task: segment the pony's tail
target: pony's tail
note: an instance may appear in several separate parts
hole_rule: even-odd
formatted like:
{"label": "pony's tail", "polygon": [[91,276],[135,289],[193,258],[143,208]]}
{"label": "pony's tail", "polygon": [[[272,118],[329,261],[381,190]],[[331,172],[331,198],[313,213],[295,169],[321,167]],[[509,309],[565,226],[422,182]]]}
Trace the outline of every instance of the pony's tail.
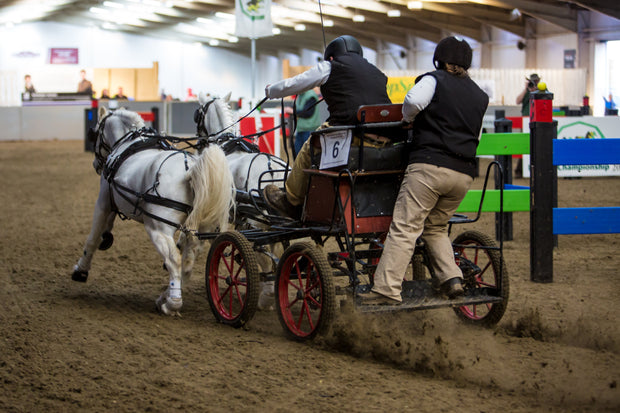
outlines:
{"label": "pony's tail", "polygon": [[194,193],[193,209],[185,223],[187,228],[201,231],[214,230],[218,228],[222,231],[227,230],[230,209],[234,207],[234,182],[224,153],[218,145],[210,145],[198,155],[196,161],[188,172],[191,186]]}

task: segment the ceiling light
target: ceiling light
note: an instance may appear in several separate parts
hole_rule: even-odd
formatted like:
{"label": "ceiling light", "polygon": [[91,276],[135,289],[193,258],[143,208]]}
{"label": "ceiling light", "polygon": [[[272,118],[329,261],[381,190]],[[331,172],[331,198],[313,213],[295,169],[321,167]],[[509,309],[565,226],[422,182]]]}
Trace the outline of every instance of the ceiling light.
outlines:
{"label": "ceiling light", "polygon": [[95,7],[90,7],[89,11],[92,13],[97,14],[106,14],[109,12],[106,10],[101,8]]}
{"label": "ceiling light", "polygon": [[305,31],[306,29],[306,28],[305,24],[297,24],[294,26],[294,30],[297,31]]}
{"label": "ceiling light", "polygon": [[332,20],[324,20],[323,25],[325,27],[333,27],[334,25],[334,21]]}
{"label": "ceiling light", "polygon": [[281,29],[277,27],[273,27],[272,29],[272,33],[273,35],[277,35],[281,34]]}
{"label": "ceiling light", "polygon": [[112,8],[123,9],[125,6],[122,4],[111,1],[105,1],[103,2],[103,6],[104,6]]}
{"label": "ceiling light", "polygon": [[409,1],[407,5],[408,9],[412,9],[419,10],[423,8],[423,4],[422,1]]}
{"label": "ceiling light", "polygon": [[219,46],[220,43],[219,40],[215,39],[211,39],[209,42],[209,45],[214,47]]}
{"label": "ceiling light", "polygon": [[389,17],[400,17],[401,15],[401,14],[400,10],[396,9],[391,9],[393,10],[388,10],[387,15]]}
{"label": "ceiling light", "polygon": [[229,36],[228,38],[228,42],[231,43],[238,43],[239,39],[238,37],[234,36]]}
{"label": "ceiling light", "polygon": [[215,15],[216,17],[224,19],[233,20],[235,19],[235,15],[230,13],[218,12],[216,12]]}
{"label": "ceiling light", "polygon": [[363,22],[365,21],[365,17],[362,15],[354,15],[352,19],[355,22]]}

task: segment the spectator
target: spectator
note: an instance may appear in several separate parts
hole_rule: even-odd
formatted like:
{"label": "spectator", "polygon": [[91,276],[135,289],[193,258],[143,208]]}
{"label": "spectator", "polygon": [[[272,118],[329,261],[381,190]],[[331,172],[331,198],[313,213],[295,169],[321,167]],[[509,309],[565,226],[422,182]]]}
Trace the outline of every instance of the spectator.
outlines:
{"label": "spectator", "polygon": [[26,93],[36,93],[35,87],[34,86],[32,82],[31,75],[27,74],[26,74],[24,78],[25,83],[25,87],[24,88]]}
{"label": "spectator", "polygon": [[296,110],[296,124],[294,142],[294,157],[296,157],[305,142],[309,137],[312,131],[315,131],[321,124],[320,114],[318,106],[320,89],[315,87],[315,88],[303,92],[298,95],[295,102]]}
{"label": "spectator", "polygon": [[80,94],[84,94],[92,97],[93,93],[92,87],[92,83],[88,80],[86,78],[86,74],[85,70],[82,69],[80,72],[81,80],[78,85],[78,91],[76,91]]}
{"label": "spectator", "polygon": [[101,95],[100,99],[110,99],[109,93],[108,89],[103,89]]}
{"label": "spectator", "polygon": [[610,93],[607,100],[604,96],[603,98],[605,102],[605,114],[606,116],[611,115],[617,115],[618,113],[616,107],[616,105],[613,99],[613,95]]}
{"label": "spectator", "polygon": [[121,100],[126,100],[128,99],[127,96],[125,96],[123,92],[123,88],[119,86],[118,88],[118,92],[117,93],[114,97],[114,99]]}
{"label": "spectator", "polygon": [[526,78],[525,87],[523,91],[517,96],[516,103],[523,105],[521,110],[522,116],[529,116],[530,108],[530,97],[531,93],[537,91],[537,86],[540,81],[540,77],[536,73],[532,73],[529,78]]}

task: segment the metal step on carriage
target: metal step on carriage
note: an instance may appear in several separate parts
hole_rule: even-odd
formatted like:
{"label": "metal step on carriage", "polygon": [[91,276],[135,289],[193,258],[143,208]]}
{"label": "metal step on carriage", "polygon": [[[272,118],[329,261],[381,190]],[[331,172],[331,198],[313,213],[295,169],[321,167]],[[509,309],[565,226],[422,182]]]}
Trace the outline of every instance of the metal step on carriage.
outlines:
{"label": "metal step on carriage", "polygon": [[[499,234],[499,245],[489,236],[478,231],[464,231],[453,240],[454,257],[463,273],[464,295],[453,300],[442,295],[435,286],[430,254],[422,237],[418,240],[407,273],[403,275],[402,304],[397,306],[362,305],[356,295],[371,288],[374,271],[381,255],[384,239],[390,225],[393,208],[406,165],[407,146],[410,133],[401,122],[401,105],[362,106],[358,112],[359,123],[354,126],[331,127],[312,134],[312,143],[316,144],[327,137],[362,137],[374,133],[391,136],[395,143],[385,147],[351,146],[345,165],[326,169],[318,169],[320,158],[313,155],[314,167],[306,171],[310,178],[307,195],[300,221],[284,218],[269,209],[260,190],[249,193],[238,193],[237,217],[250,219],[261,224],[249,229],[219,233],[198,233],[198,238],[212,240],[207,260],[205,275],[207,297],[213,314],[220,322],[239,328],[252,319],[257,309],[261,281],[275,280],[275,306],[281,324],[289,338],[301,341],[310,339],[329,330],[339,307],[348,303],[361,313],[423,310],[450,306],[459,318],[466,322],[486,326],[494,326],[504,314],[509,297],[509,281],[502,253],[503,234]],[[455,215],[450,221],[450,225],[471,223],[479,220],[490,171],[495,166],[501,179],[501,166],[493,161],[486,171],[480,207],[476,216]],[[259,272],[258,255],[268,256],[276,270]],[[285,250],[280,257],[274,256],[266,246],[281,242]],[[500,190],[500,204],[504,196]]]}

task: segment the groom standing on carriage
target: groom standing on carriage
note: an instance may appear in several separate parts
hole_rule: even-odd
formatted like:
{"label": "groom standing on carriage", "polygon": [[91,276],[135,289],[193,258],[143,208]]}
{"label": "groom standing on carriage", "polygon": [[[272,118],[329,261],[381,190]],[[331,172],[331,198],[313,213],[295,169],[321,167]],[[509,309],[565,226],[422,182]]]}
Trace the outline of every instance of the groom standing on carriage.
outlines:
{"label": "groom standing on carriage", "polygon": [[[346,34],[333,40],[326,48],[323,61],[310,69],[292,78],[285,79],[266,87],[265,91],[267,98],[280,98],[301,93],[319,86],[324,99],[328,106],[329,116],[323,127],[339,125],[351,125],[356,123],[356,116],[359,106],[371,104],[391,104],[386,88],[388,78],[378,68],[364,59],[362,45],[353,37]],[[285,185],[285,192],[275,185],[266,186],[264,192],[267,203],[273,208],[289,217],[298,218],[307,191],[308,176],[302,171],[311,167],[310,139],[308,139],[298,153]],[[381,145],[387,143],[387,139],[377,144]]]}

